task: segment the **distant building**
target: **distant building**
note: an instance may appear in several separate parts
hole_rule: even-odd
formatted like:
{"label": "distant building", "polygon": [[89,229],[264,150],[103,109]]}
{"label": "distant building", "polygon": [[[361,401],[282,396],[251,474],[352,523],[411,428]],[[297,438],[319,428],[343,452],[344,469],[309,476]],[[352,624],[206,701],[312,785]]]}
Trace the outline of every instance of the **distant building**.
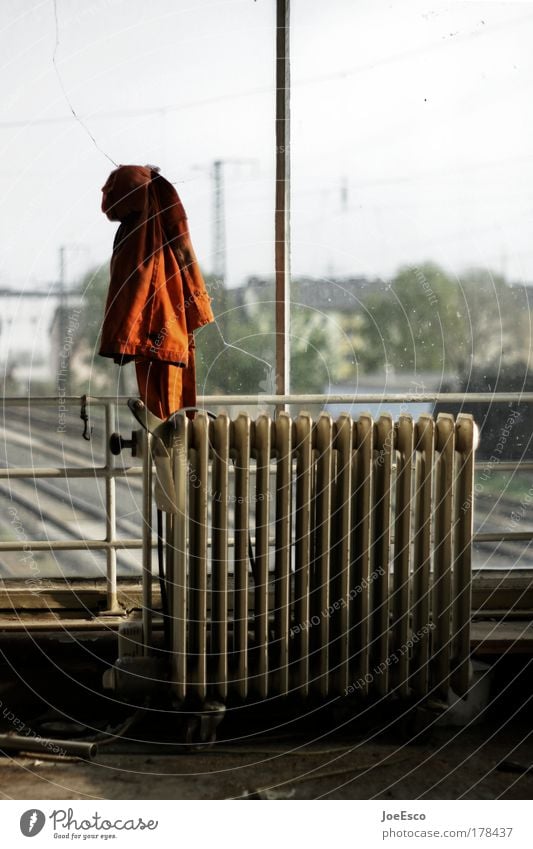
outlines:
{"label": "distant building", "polygon": [[75,361],[78,343],[82,300],[81,295],[74,295],[70,294],[67,303],[57,305],[51,320],[49,328],[50,362],[52,373],[52,378],[68,396],[71,392],[71,372],[76,365]]}
{"label": "distant building", "polygon": [[46,383],[53,379],[54,367],[50,360],[50,342],[49,331],[50,323],[58,302],[58,294],[44,291],[17,292],[7,289],[0,289],[0,367],[3,379],[7,379],[9,391],[26,391],[30,383]]}
{"label": "distant building", "polygon": [[75,325],[81,300],[80,295],[69,293],[67,303],[62,306],[60,291],[30,290],[19,292],[9,289],[0,289],[0,369],[7,391],[26,394],[30,387],[50,390],[56,382],[62,352],[66,345],[72,353],[75,340]]}
{"label": "distant building", "polygon": [[[291,302],[325,312],[352,313],[359,308],[361,300],[378,285],[379,281],[360,276],[346,277],[319,276],[315,278],[305,277],[294,277],[291,281]],[[265,278],[253,276],[248,278],[246,285],[230,289],[234,305],[251,306],[259,302],[273,301],[275,297],[275,283],[273,277]]]}

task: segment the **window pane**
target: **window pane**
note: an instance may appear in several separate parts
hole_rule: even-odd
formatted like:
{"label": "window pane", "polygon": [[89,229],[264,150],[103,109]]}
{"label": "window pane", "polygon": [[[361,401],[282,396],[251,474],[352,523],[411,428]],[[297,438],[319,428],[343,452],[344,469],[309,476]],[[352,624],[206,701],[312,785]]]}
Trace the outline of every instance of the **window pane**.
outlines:
{"label": "window pane", "polygon": [[[135,392],[135,381],[130,365],[123,372],[93,355],[102,316],[115,226],[100,213],[101,188],[115,162],[159,165],[163,175],[175,183],[188,214],[193,243],[208,284],[219,325],[198,332],[199,378],[203,390],[250,388],[250,365],[254,356],[241,355],[242,367],[224,343],[237,344],[254,354],[263,330],[242,305],[247,278],[257,274],[271,278],[273,271],[274,161],[274,3],[192,4],[183,0],[157,0],[148,6],[145,2],[57,3],[57,30],[53,4],[36,5],[28,1],[6,10],[4,25],[4,90],[8,92],[1,131],[4,159],[2,221],[3,232],[2,285],[17,292],[0,329],[0,361],[7,371],[9,391],[18,392],[30,382],[33,392],[45,392],[55,388],[58,351],[64,340],[49,341],[49,328],[57,309],[61,246],[66,287],[77,292],[68,299],[67,308],[80,307],[82,311],[70,360],[72,390]],[[271,333],[272,305],[261,311]],[[30,290],[44,293],[48,297],[19,297]],[[71,105],[83,123],[74,120]]]}
{"label": "window pane", "polygon": [[[96,354],[109,277],[109,262],[116,228],[100,211],[101,188],[115,163],[153,164],[175,184],[188,215],[192,240],[212,299],[217,322],[196,332],[198,393],[246,392],[258,395],[271,390],[274,372],[272,280],[274,267],[274,200],[275,4],[233,2],[209,4],[170,0],[118,2],[61,2],[38,5],[26,0],[7,6],[4,16],[3,89],[6,94],[2,126],[3,172],[1,287],[5,290],[0,318],[0,362],[7,394],[138,394],[132,364],[121,369]],[[83,441],[78,403],[49,408],[8,409],[4,417],[3,463],[7,466],[101,466],[105,462],[102,410],[91,408],[92,442]],[[64,519],[65,528],[44,527],[40,516],[25,514],[23,525],[30,539],[66,538],[68,522],[75,538],[104,538],[104,481],[19,481],[13,491],[19,502],[32,484],[32,498],[46,499],[46,511]],[[42,575],[105,575],[105,554],[93,552],[34,553]],[[140,477],[117,481],[117,536],[131,539],[141,537]],[[138,551],[119,552],[119,573],[138,573]],[[25,572],[18,553],[1,553],[5,575],[14,563],[18,577]],[[126,437],[136,425],[128,410],[121,410],[117,429]],[[2,539],[16,539],[9,522]],[[96,528],[91,517],[99,507],[101,512]],[[265,281],[258,288],[248,284],[250,279]],[[67,294],[60,298],[60,281]]]}
{"label": "window pane", "polygon": [[[528,370],[531,345],[531,283],[533,279],[530,183],[533,178],[530,45],[533,34],[533,15],[528,4],[470,3],[403,3],[293,0],[292,182],[292,323],[294,352],[291,377],[293,390],[332,393],[371,393],[486,392],[486,403],[428,403],[352,405],[352,415],[370,407],[372,413],[472,412],[481,431],[475,512],[478,533],[523,532],[533,528],[533,503],[529,491],[528,471],[501,468],[503,463],[531,460],[530,406],[494,402],[493,392],[533,390]],[[531,567],[528,542],[479,543],[475,550],[475,566]],[[329,405],[331,413],[339,414],[347,405]]]}

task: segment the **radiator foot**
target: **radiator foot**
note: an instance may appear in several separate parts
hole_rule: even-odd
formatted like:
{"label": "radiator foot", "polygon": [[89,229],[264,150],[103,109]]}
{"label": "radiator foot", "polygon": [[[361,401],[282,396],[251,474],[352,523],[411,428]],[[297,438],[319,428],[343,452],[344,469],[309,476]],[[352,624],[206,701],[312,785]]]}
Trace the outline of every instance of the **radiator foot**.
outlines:
{"label": "radiator foot", "polygon": [[191,751],[200,751],[205,749],[212,745],[216,740],[216,732],[225,715],[226,709],[224,705],[218,702],[206,702],[203,706],[202,710],[189,714],[185,720],[184,741]]}
{"label": "radiator foot", "polygon": [[117,659],[114,665],[105,671],[103,677],[103,686],[105,690],[111,690],[121,700],[131,702],[137,699],[142,703],[149,697],[154,698],[159,697],[168,690],[168,683],[165,679],[167,674],[165,664],[160,660],[150,657],[141,657],[124,656]]}

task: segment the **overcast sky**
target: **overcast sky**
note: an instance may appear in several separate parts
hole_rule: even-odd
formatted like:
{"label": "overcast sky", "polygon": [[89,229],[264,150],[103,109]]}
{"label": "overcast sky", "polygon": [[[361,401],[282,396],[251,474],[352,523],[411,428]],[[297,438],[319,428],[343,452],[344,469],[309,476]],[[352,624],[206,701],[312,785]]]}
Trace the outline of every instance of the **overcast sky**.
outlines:
{"label": "overcast sky", "polygon": [[[505,271],[513,280],[533,283],[533,128],[531,98],[533,87],[533,2],[417,2],[413,0],[292,0],[292,195],[293,273],[391,275],[398,265],[432,259],[457,272],[471,264]],[[0,187],[0,287],[47,287],[58,275],[58,246],[67,245],[67,277],[71,284],[88,266],[108,262],[115,228],[99,211],[101,186],[115,162],[156,164],[176,184],[189,215],[193,241],[204,269],[212,268],[213,189],[209,170],[214,159],[228,160],[225,169],[228,280],[233,286],[249,275],[273,272],[274,94],[274,0],[57,0],[55,16],[53,0],[3,0],[1,39],[2,97]],[[64,92],[98,144],[71,114]]]}

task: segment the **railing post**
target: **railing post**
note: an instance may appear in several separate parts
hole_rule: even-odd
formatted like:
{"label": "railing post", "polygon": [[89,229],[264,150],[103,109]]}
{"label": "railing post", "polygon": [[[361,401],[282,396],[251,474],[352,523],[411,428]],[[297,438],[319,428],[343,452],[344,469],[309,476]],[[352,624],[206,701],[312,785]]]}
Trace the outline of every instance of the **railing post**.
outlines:
{"label": "railing post", "polygon": [[143,441],[142,450],[143,472],[142,517],[143,522],[142,545],[142,560],[143,618],[144,654],[148,656],[152,641],[152,435],[147,431],[143,429]]}
{"label": "railing post", "polygon": [[105,477],[106,509],[106,571],[107,593],[107,614],[115,614],[122,611],[118,604],[117,591],[117,560],[115,544],[116,538],[116,483],[114,474],[115,458],[110,449],[110,436],[115,430],[115,410],[113,404],[105,403],[105,463],[106,473]]}

